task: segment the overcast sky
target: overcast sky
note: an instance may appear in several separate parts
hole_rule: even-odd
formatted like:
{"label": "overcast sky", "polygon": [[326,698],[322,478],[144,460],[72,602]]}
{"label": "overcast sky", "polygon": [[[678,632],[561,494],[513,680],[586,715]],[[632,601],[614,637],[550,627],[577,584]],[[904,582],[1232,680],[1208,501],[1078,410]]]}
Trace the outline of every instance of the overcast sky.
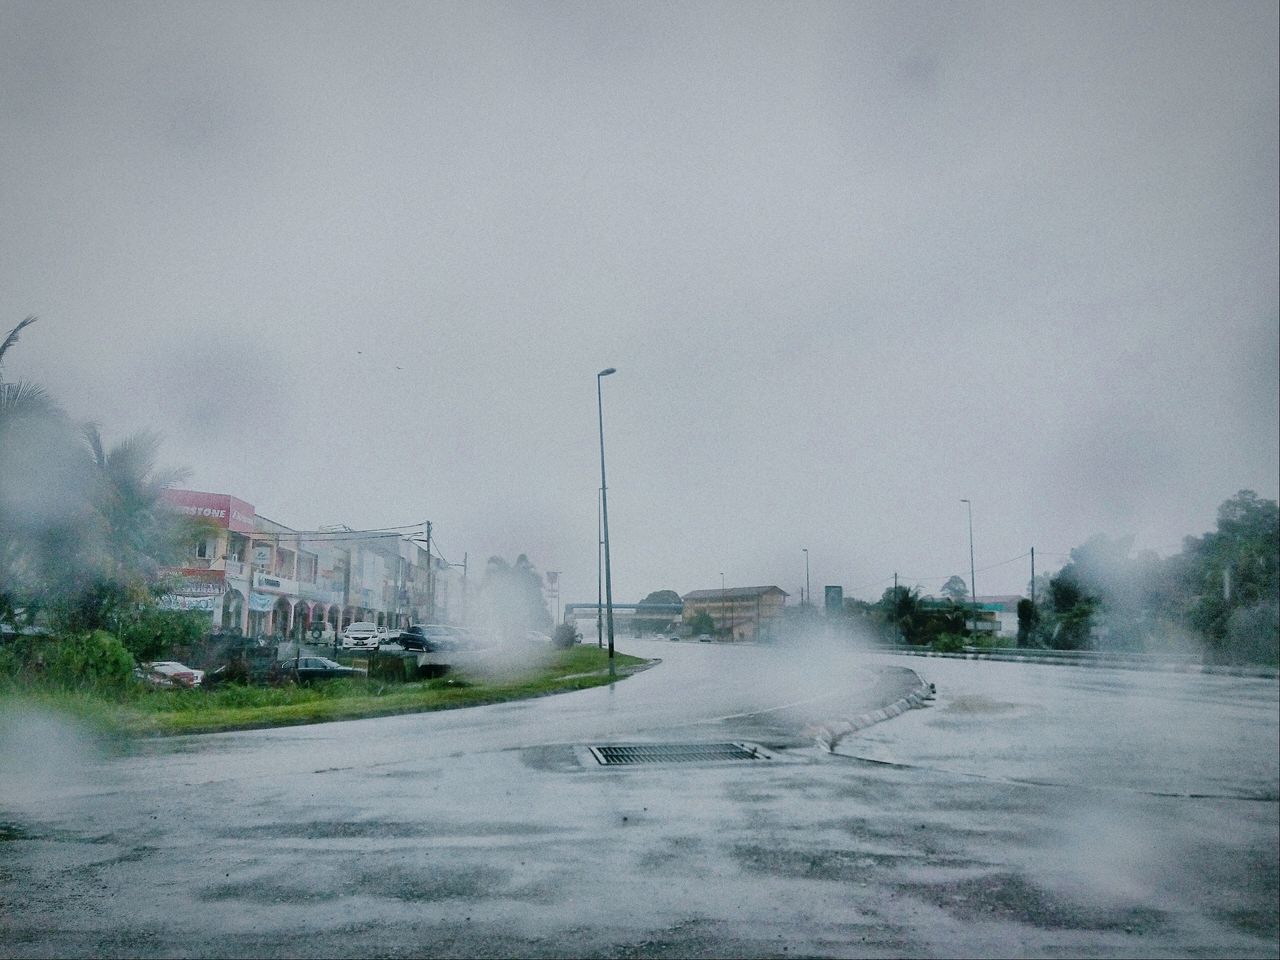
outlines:
{"label": "overcast sky", "polygon": [[539,570],[561,570],[565,602],[595,598],[599,466],[595,373],[605,366],[604,411],[615,600],[632,602],[650,591],[775,583],[798,598],[809,548],[815,597],[827,583],[873,599],[899,574],[931,592],[950,574],[970,575],[965,498],[971,498],[979,593],[1022,592],[1032,545],[1044,570],[1094,533],[1125,534],[1165,554],[1213,526],[1217,505],[1243,487],[1274,498],[1278,489],[1277,4],[1261,3],[265,3],[0,3],[0,328],[40,315],[6,359],[5,376],[45,383],[75,417],[99,420],[109,440],[148,426],[163,432],[167,463],[191,468],[189,487],[241,496],[270,518],[302,529],[328,523],[378,527],[430,519],[447,560],[527,553]]}

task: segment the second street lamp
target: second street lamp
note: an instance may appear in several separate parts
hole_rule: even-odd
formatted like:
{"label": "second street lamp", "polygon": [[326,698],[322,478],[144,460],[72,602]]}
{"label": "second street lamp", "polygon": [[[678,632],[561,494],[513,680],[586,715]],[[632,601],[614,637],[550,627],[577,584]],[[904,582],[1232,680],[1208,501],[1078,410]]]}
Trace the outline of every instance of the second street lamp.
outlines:
{"label": "second street lamp", "polygon": [[602,378],[616,372],[615,368],[609,367],[597,373],[598,411],[601,473],[601,518],[603,537],[605,584],[608,642],[608,659],[610,675],[614,675],[614,622],[612,606],[609,537],[607,509],[607,490],[603,430],[602,395]]}
{"label": "second street lamp", "polygon": [[961,501],[967,505],[968,509],[969,547],[971,566],[971,575],[970,584],[972,615],[972,631],[976,635],[978,626],[977,617],[976,589],[974,563],[973,531],[972,520],[972,505],[970,500],[962,498]]}
{"label": "second street lamp", "polygon": [[812,606],[812,602],[810,581],[809,552],[808,548],[802,548],[805,558],[806,577],[805,582],[805,597],[809,606]]}

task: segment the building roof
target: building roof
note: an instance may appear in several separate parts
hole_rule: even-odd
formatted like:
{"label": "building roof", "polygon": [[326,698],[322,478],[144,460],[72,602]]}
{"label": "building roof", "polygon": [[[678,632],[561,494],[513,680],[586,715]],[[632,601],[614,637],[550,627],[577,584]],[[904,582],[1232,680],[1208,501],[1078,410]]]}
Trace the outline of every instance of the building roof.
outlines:
{"label": "building roof", "polygon": [[980,605],[987,606],[1000,606],[1006,609],[1016,609],[1018,602],[1024,598],[1020,595],[979,595],[976,600]]}
{"label": "building roof", "polygon": [[692,591],[683,595],[682,600],[715,600],[723,598],[731,598],[735,599],[752,598],[775,592],[785,597],[787,593],[775,585],[766,586],[740,587]]}

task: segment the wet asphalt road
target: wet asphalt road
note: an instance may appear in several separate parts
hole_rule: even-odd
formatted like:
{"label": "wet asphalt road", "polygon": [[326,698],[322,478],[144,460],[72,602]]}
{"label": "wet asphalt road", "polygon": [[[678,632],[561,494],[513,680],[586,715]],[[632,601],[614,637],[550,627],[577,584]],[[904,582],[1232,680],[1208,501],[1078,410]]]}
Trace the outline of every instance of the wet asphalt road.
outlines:
{"label": "wet asphalt road", "polygon": [[[514,704],[394,718],[151,742],[127,756],[99,757],[56,722],[33,717],[8,732],[0,806],[0,956],[1152,956],[1276,956],[1280,706],[1276,681],[812,652],[800,658],[757,649],[625,641],[620,648],[665,662],[611,687]],[[751,740],[770,748],[770,761],[607,769],[581,759],[583,743]],[[847,738],[829,755],[798,735],[807,723],[863,712],[906,688],[905,667],[938,684],[937,702]]]}

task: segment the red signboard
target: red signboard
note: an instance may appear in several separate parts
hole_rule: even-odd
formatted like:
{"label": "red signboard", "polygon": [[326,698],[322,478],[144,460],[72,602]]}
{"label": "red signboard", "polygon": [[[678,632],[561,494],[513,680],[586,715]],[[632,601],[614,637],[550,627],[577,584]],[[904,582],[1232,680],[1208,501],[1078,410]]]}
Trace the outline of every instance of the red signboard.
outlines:
{"label": "red signboard", "polygon": [[165,489],[163,493],[164,499],[177,510],[187,515],[209,521],[218,526],[240,533],[252,533],[255,513],[253,505],[226,494],[217,494],[177,489]]}

